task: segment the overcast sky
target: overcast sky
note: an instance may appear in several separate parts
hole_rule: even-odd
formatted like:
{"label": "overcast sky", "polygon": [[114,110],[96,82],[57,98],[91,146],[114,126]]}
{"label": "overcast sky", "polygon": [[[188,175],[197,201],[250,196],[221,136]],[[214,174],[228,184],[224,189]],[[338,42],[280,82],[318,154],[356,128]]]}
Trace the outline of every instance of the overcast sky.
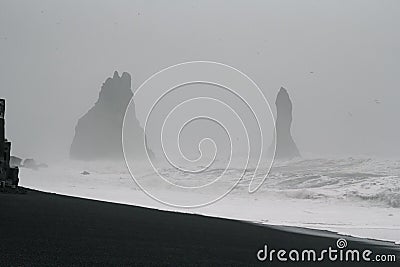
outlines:
{"label": "overcast sky", "polygon": [[293,102],[294,120],[292,128],[295,141],[303,154],[392,156],[400,157],[400,125],[399,120],[400,102],[400,1],[379,0],[289,1],[110,1],[71,1],[36,1],[0,0],[0,96],[7,99],[7,136],[13,143],[13,153],[22,157],[35,157],[45,161],[57,155],[62,158],[67,155],[73,136],[76,122],[96,101],[101,84],[117,70],[130,72],[135,89],[152,74],[168,66],[187,61],[198,60],[218,61],[239,69],[255,80],[272,104],[280,86],[287,88]]}

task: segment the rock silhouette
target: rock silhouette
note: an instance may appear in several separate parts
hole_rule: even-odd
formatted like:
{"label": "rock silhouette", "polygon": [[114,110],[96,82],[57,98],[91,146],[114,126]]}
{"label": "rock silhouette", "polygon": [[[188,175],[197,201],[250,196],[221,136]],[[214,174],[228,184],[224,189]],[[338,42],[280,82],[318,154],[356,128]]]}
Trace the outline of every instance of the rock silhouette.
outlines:
{"label": "rock silhouette", "polygon": [[285,88],[281,87],[279,91],[275,102],[277,111],[276,128],[276,144],[275,159],[291,159],[296,157],[300,157],[299,151],[291,135],[292,113],[292,103],[289,96],[288,92]]}
{"label": "rock silhouette", "polygon": [[[75,135],[70,150],[70,156],[72,159],[85,160],[115,159],[118,160],[123,159],[122,140],[122,128],[125,111],[133,94],[131,90],[131,76],[126,71],[120,76],[116,70],[112,78],[108,78],[102,86],[100,91],[98,100],[95,104],[84,116],[79,119],[75,129]],[[135,131],[139,136],[132,138],[138,138],[142,136],[143,131],[138,122]],[[145,155],[144,149],[138,148],[138,154]]]}
{"label": "rock silhouette", "polygon": [[35,159],[29,158],[24,160],[23,159],[23,164],[20,166],[22,167],[30,169],[37,170],[40,168],[47,168],[48,166],[47,164],[43,163],[38,164]]}
{"label": "rock silhouette", "polygon": [[45,163],[43,163],[37,164],[37,162],[33,159],[31,158],[23,159],[16,156],[11,156],[10,159],[10,166],[13,167],[19,167],[32,169],[36,170],[39,168],[46,168],[49,166]]}
{"label": "rock silhouette", "polygon": [[10,159],[10,166],[13,167],[21,167],[22,165],[22,161],[24,160],[16,156],[11,156]]}
{"label": "rock silhouette", "polygon": [[10,162],[11,142],[6,139],[5,132],[5,118],[6,104],[6,100],[0,98],[0,188],[4,189],[5,188],[10,188],[13,190],[17,188],[19,181],[19,168],[16,166],[10,166]]}

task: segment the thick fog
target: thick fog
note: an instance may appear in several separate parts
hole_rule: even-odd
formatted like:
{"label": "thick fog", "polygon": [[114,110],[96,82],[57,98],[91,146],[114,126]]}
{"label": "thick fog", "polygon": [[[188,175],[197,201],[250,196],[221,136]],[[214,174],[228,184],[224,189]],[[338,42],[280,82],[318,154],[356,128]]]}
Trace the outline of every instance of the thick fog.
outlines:
{"label": "thick fog", "polygon": [[260,86],[275,112],[275,96],[282,86],[286,88],[293,103],[293,137],[302,155],[356,155],[394,157],[400,157],[400,125],[398,120],[400,95],[400,38],[399,34],[400,16],[400,2],[396,0],[356,1],[183,1],[28,1],[0,0],[0,97],[6,98],[6,135],[12,142],[12,153],[21,157],[33,157],[45,161],[67,157],[77,121],[96,102],[101,85],[116,70],[131,73],[133,90],[154,73],[166,67],[183,62],[197,60],[210,60],[230,65],[244,72]]}

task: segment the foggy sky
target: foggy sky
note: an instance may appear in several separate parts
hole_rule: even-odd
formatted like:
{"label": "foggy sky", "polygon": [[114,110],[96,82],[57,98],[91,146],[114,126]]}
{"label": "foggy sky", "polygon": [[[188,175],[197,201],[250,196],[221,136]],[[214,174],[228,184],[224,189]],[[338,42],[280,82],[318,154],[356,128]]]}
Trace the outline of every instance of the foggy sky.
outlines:
{"label": "foggy sky", "polygon": [[134,90],[152,74],[170,65],[193,60],[211,60],[231,65],[250,76],[261,88],[272,105],[280,86],[286,87],[293,101],[293,137],[303,155],[341,155],[400,156],[400,126],[399,122],[400,40],[399,32],[400,18],[400,2],[387,0],[275,1],[65,1],[30,1],[0,0],[0,96],[7,99],[6,122],[6,135],[12,142],[12,153],[23,157],[35,157],[44,161],[67,156],[77,120],[96,102],[102,82],[116,70],[130,72]]}

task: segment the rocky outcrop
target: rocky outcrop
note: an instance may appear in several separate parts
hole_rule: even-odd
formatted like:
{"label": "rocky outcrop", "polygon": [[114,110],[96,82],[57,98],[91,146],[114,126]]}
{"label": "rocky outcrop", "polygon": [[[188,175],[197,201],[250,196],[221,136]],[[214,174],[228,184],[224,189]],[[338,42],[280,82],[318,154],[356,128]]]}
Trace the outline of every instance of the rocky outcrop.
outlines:
{"label": "rocky outcrop", "polygon": [[37,164],[37,163],[34,159],[30,158],[26,159],[22,159],[16,156],[11,156],[10,159],[10,166],[13,167],[20,167],[32,169],[36,170],[40,168],[47,168],[48,166],[47,164],[43,163]]}
{"label": "rocky outcrop", "polygon": [[[95,104],[84,116],[79,119],[75,129],[75,135],[70,150],[70,156],[72,159],[85,160],[111,159],[123,159],[122,140],[122,127],[125,111],[133,94],[131,90],[131,76],[125,72],[120,76],[116,70],[112,78],[108,78],[102,86],[100,91],[98,100]],[[143,130],[137,121],[137,132],[141,134]]]}
{"label": "rocky outcrop", "polygon": [[20,158],[15,156],[11,156],[10,159],[10,166],[13,167],[21,167],[22,165],[22,161],[24,160]]}
{"label": "rocky outcrop", "polygon": [[281,87],[280,91],[279,91],[275,102],[277,111],[276,124],[276,144],[275,159],[291,159],[296,157],[300,157],[299,151],[291,135],[292,113],[292,103],[289,96],[288,92],[285,88]]}
{"label": "rocky outcrop", "polygon": [[47,164],[43,163],[38,164],[34,159],[30,158],[23,160],[23,163],[21,167],[22,167],[30,169],[36,170],[40,168],[47,168],[48,166]]}

